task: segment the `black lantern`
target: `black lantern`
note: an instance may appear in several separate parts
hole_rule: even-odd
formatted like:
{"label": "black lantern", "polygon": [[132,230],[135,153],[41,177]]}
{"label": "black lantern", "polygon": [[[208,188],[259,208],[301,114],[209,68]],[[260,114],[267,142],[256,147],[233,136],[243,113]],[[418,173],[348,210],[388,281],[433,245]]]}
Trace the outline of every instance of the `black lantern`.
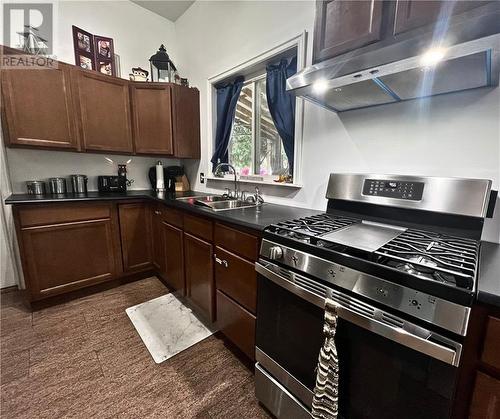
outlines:
{"label": "black lantern", "polygon": [[162,44],[157,52],[149,59],[150,63],[151,73],[151,81],[156,82],[174,82],[174,73],[176,70],[175,66],[169,57],[167,53],[164,45]]}

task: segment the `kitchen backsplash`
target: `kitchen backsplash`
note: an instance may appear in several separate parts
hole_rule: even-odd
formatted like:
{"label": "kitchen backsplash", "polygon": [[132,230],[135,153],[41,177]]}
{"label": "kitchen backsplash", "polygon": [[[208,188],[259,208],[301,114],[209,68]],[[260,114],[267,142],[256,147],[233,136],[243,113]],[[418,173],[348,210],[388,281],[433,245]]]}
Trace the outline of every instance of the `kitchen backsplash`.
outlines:
{"label": "kitchen backsplash", "polygon": [[[96,154],[18,149],[7,149],[9,169],[13,193],[26,193],[26,180],[45,180],[51,177],[66,177],[72,174],[83,174],[89,176],[88,187],[89,192],[97,190],[97,175],[117,175],[117,165],[133,159],[127,166],[128,173],[127,178],[135,180],[128,189],[152,189],[148,177],[148,170],[160,159],[164,165],[178,165],[183,163],[176,159],[169,159],[153,157],[133,156],[125,156],[109,154]],[[113,160],[113,165],[108,161],[106,157]]]}

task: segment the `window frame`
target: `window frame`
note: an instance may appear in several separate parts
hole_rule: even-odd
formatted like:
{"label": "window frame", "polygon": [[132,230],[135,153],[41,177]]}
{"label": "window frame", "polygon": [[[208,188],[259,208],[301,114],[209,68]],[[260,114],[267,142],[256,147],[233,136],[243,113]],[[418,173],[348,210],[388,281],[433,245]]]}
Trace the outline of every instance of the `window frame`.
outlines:
{"label": "window frame", "polygon": [[[222,178],[214,177],[212,172],[211,159],[213,154],[216,125],[216,92],[215,85],[242,74],[248,77],[248,82],[266,76],[261,74],[267,62],[272,62],[278,58],[287,56],[291,50],[296,50],[297,58],[297,72],[305,68],[306,60],[307,32],[305,31],[300,34],[277,46],[257,56],[215,76],[211,77],[207,80],[207,111],[208,115],[207,144],[207,180],[212,181],[226,181],[233,178],[233,175],[227,175]],[[302,158],[303,136],[303,124],[304,104],[303,99],[296,97],[295,124],[295,133],[293,179],[293,183],[280,183],[274,182],[275,176],[264,177],[264,180],[240,179],[241,183],[260,184],[298,188],[302,187]],[[252,140],[255,145],[255,130],[252,129]],[[252,158],[255,159],[256,152],[252,150]],[[256,117],[254,109],[252,119]],[[254,128],[256,122],[252,121],[252,125]],[[255,99],[252,104],[255,108]]]}

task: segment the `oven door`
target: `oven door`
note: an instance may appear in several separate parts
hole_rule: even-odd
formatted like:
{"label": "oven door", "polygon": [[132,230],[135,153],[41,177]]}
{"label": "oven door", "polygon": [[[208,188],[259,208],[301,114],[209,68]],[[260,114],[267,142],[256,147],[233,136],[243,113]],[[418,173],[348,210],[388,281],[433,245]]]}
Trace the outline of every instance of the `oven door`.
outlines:
{"label": "oven door", "polygon": [[438,335],[312,280],[262,260],[255,265],[258,275],[258,296],[256,342],[256,394],[260,401],[277,417],[305,417],[304,412],[309,413],[312,401],[319,351],[323,343],[324,299],[326,295],[336,302],[339,321],[335,340],[339,359],[339,417],[352,419],[387,418],[449,418],[455,386],[461,349],[460,344]]}

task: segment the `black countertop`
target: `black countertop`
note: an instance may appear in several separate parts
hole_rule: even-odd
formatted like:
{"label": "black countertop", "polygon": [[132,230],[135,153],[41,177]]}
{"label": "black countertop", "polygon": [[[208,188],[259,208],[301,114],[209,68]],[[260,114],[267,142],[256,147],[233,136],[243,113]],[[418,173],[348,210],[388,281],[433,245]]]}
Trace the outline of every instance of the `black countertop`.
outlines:
{"label": "black countertop", "polygon": [[111,200],[150,199],[161,202],[166,205],[209,217],[218,220],[260,231],[269,225],[279,221],[307,216],[321,213],[322,211],[265,203],[260,210],[253,208],[235,209],[216,212],[210,209],[190,204],[176,199],[182,197],[207,195],[207,194],[194,191],[159,194],[150,190],[131,190],[124,193],[104,193],[93,191],[83,194],[76,194],[70,193],[58,195],[47,194],[43,195],[13,194],[5,200],[5,204],[24,204],[45,203],[99,201]]}
{"label": "black countertop", "polygon": [[480,267],[478,283],[478,293],[477,297],[478,301],[487,304],[500,308],[500,244],[488,242],[482,242],[481,246]]}

